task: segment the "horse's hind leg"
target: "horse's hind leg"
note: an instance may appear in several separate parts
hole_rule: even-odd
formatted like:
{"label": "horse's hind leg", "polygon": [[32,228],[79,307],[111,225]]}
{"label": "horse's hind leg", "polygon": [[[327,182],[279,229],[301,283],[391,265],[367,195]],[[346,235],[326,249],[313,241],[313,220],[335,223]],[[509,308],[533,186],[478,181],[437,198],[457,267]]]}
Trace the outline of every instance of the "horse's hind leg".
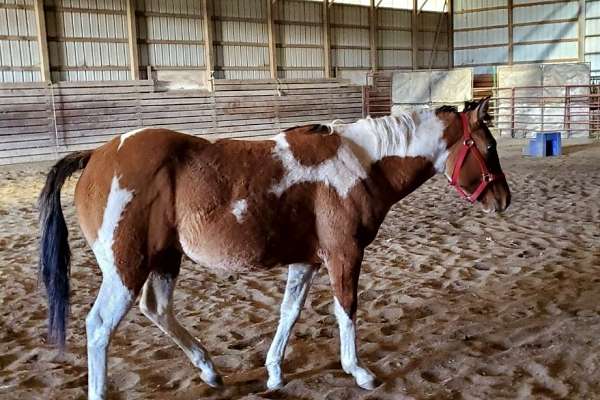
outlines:
{"label": "horse's hind leg", "polygon": [[292,329],[296,321],[299,316],[309,290],[312,279],[317,269],[313,266],[308,264],[292,264],[289,267],[286,287],[280,310],[280,318],[277,330],[267,355],[266,364],[269,376],[267,383],[268,389],[275,389],[279,387],[283,384],[281,365],[284,355],[286,346]]}
{"label": "horse's hind leg", "polygon": [[[93,306],[86,319],[88,362],[88,398],[93,400],[105,398],[106,388],[107,362],[107,352],[111,337],[120,322],[131,307],[140,288],[139,287],[129,288],[124,284],[115,267],[115,263],[96,251],[98,261],[103,273],[103,277],[99,292]],[[139,279],[143,282],[145,275]]]}
{"label": "horse's hind leg", "polygon": [[218,387],[222,385],[222,378],[216,371],[207,352],[200,342],[183,327],[176,318],[173,311],[173,293],[179,271],[181,259],[181,254],[175,250],[161,253],[151,260],[152,270],[144,286],[140,302],[140,310],[175,342],[184,352],[195,366],[201,370],[201,379],[212,387]]}

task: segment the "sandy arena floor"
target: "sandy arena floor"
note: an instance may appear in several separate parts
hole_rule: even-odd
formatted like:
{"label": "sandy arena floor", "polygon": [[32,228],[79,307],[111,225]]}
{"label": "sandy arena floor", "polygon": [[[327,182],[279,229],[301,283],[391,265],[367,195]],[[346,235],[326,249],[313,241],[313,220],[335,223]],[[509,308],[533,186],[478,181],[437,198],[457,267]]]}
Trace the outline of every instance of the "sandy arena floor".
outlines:
{"label": "sandy arena floor", "polygon": [[[561,158],[538,160],[521,158],[518,146],[501,146],[502,162],[514,195],[511,208],[502,216],[489,216],[461,201],[441,178],[434,179],[393,209],[374,243],[368,249],[361,278],[359,314],[360,355],[384,383],[371,393],[361,390],[342,372],[339,362],[337,329],[326,272],[322,270],[314,285],[302,317],[294,330],[284,366],[288,382],[280,391],[265,393],[264,358],[275,329],[287,270],[247,275],[218,276],[186,260],[175,296],[179,319],[206,345],[225,378],[226,388],[218,391],[205,385],[182,352],[134,307],[120,327],[110,346],[109,398],[118,399],[522,399],[600,399],[600,144],[568,146]],[[71,246],[74,252],[72,274],[72,313],[66,354],[60,355],[45,343],[45,301],[37,281],[37,218],[35,202],[48,165],[0,168],[0,399],[84,399],[87,385],[84,318],[94,299],[101,278],[91,252],[79,233],[72,205],[73,180],[63,190],[66,216],[71,229]]]}

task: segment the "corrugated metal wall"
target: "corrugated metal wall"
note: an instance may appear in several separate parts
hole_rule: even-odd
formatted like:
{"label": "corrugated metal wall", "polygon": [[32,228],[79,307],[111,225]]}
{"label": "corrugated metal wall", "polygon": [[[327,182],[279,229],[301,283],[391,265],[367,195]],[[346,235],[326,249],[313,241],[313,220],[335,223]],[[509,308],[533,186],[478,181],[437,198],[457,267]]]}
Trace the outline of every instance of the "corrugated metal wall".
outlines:
{"label": "corrugated metal wall", "polygon": [[165,1],[155,0],[136,0],[136,19],[138,39],[139,61],[140,69],[145,70],[149,65],[153,70],[162,71],[188,71],[192,73],[198,70],[204,70],[203,25],[203,19],[200,1],[180,0]]}
{"label": "corrugated metal wall", "polygon": [[600,75],[600,0],[586,0],[586,6],[585,49],[585,61],[591,63],[591,74],[596,76]]}
{"label": "corrugated metal wall", "polygon": [[322,14],[323,7],[321,3],[298,0],[279,0],[276,5],[275,34],[276,38],[278,74],[278,78],[322,78],[324,74]]}
{"label": "corrugated metal wall", "polygon": [[230,79],[269,79],[268,37],[266,21],[266,2],[262,0],[220,0],[214,2],[214,17],[215,77]]}
{"label": "corrugated metal wall", "polygon": [[[419,50],[417,58],[417,68],[448,68],[449,64],[449,59],[448,48],[449,44],[448,37],[448,13],[427,12],[423,11],[418,14],[418,25],[419,29],[417,41]],[[431,60],[431,54],[435,54],[434,60]]]}
{"label": "corrugated metal wall", "polygon": [[45,0],[49,58],[51,74],[54,81],[113,80],[124,80],[129,78],[128,34],[126,24],[126,0]]}
{"label": "corrugated metal wall", "polygon": [[509,60],[508,44],[509,40],[508,29],[508,5],[507,0],[455,0],[453,14],[454,66],[476,66],[476,72],[483,73],[491,71],[493,65],[506,64]]}
{"label": "corrugated metal wall", "polygon": [[[550,0],[546,0],[549,4],[540,4],[539,0],[534,1],[528,0],[514,0],[513,17],[513,41],[514,45],[513,58],[515,63],[524,62],[534,62],[543,61],[547,62],[562,61],[578,61],[578,27],[579,5],[577,0],[558,3]],[[536,3],[532,5],[528,3]]]}
{"label": "corrugated metal wall", "polygon": [[37,30],[34,18],[33,0],[0,0],[0,82],[27,82],[40,80],[38,47],[36,39]]}
{"label": "corrugated metal wall", "polygon": [[366,7],[341,4],[334,3],[330,9],[331,53],[331,58],[332,68],[337,71],[336,76],[343,75],[344,70],[361,71],[368,71],[370,67],[369,18],[369,9]]}
{"label": "corrugated metal wall", "polygon": [[379,8],[377,11],[377,47],[379,68],[383,70],[405,69],[412,68],[412,35],[411,24],[412,12],[409,10],[402,10],[387,8]]}
{"label": "corrugated metal wall", "polygon": [[475,66],[477,73],[489,73],[493,71],[493,66],[514,63],[563,62],[578,61],[580,56],[578,43],[580,28],[579,30],[580,5],[578,0],[564,1],[546,0],[466,0],[454,0],[454,65],[459,66]]}

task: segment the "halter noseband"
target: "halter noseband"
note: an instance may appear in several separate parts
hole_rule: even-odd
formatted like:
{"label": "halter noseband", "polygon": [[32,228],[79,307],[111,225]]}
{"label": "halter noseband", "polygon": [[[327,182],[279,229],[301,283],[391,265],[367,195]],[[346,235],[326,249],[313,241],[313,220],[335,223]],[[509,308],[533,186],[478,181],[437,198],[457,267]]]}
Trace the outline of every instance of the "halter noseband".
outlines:
{"label": "halter noseband", "polygon": [[[461,197],[462,197],[473,203],[478,199],[489,184],[494,181],[500,179],[504,179],[504,174],[492,174],[487,167],[484,157],[478,149],[473,140],[466,113],[460,113],[463,130],[463,143],[453,169],[452,177],[449,181],[451,186],[455,187]],[[473,154],[479,163],[482,176],[480,183],[474,192],[470,194],[465,191],[458,183],[460,173],[466,158],[470,151]]]}

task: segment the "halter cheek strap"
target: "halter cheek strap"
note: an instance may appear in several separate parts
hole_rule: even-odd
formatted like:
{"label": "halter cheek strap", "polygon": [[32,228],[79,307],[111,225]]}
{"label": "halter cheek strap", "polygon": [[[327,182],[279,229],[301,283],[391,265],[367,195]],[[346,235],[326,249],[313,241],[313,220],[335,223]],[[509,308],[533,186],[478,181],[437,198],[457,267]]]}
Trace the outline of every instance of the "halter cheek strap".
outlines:
{"label": "halter cheek strap", "polygon": [[[454,166],[452,176],[450,180],[450,185],[454,187],[458,192],[460,196],[472,203],[475,203],[489,184],[496,180],[505,179],[504,174],[492,174],[488,168],[485,159],[475,144],[473,140],[466,113],[460,113],[463,130],[463,143]],[[479,164],[482,175],[481,181],[475,191],[469,195],[458,183],[461,170],[469,153],[473,154]]]}

